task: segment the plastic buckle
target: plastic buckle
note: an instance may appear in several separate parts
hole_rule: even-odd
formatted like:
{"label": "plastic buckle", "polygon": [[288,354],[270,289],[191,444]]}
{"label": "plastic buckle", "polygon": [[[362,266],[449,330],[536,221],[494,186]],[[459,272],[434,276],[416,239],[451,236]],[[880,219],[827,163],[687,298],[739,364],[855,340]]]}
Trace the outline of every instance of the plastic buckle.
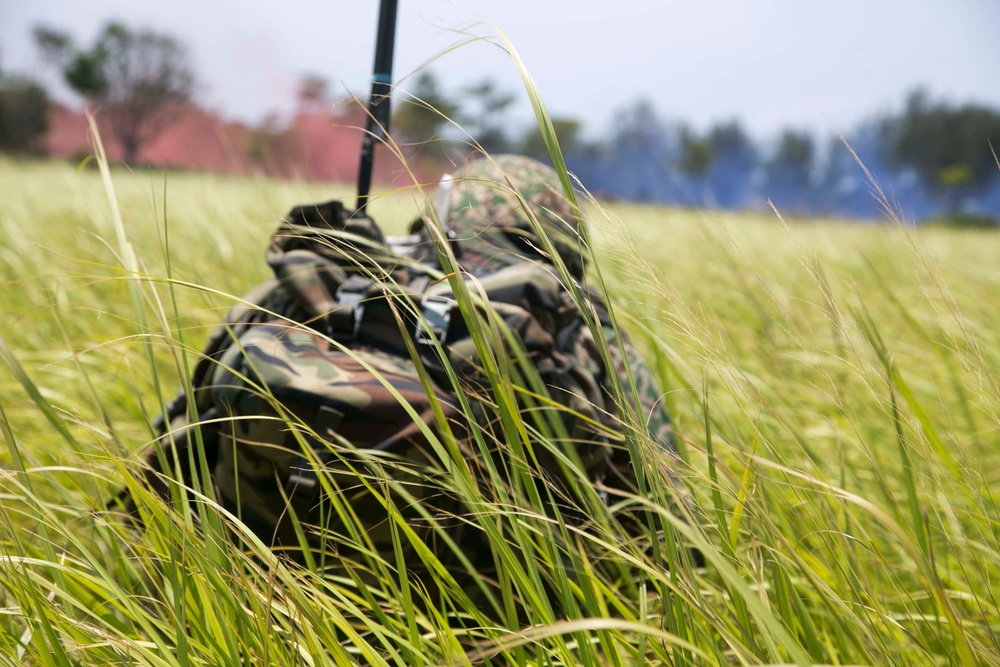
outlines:
{"label": "plastic buckle", "polygon": [[[322,490],[317,469],[309,458],[300,454],[291,465],[284,486],[286,495],[295,502],[309,510],[318,502]],[[320,467],[326,466],[332,458],[323,439],[332,439],[344,418],[344,413],[330,406],[323,405],[319,407],[312,421],[316,436],[308,432],[301,432],[305,443],[312,451]]]}
{"label": "plastic buckle", "polygon": [[416,342],[424,344],[432,344],[436,343],[444,344],[447,338],[453,308],[456,302],[451,298],[433,295],[425,295],[421,300],[421,306],[422,318],[417,324],[415,335]]}
{"label": "plastic buckle", "polygon": [[286,493],[290,496],[294,494],[314,500],[319,490],[319,480],[311,462],[305,456],[298,456],[291,466],[284,487]]}
{"label": "plastic buckle", "polygon": [[339,307],[350,307],[353,318],[353,326],[350,336],[335,333],[333,337],[339,340],[356,340],[359,334],[364,311],[364,305],[363,300],[366,296],[370,283],[366,281],[358,281],[348,280],[339,286],[335,295]]}

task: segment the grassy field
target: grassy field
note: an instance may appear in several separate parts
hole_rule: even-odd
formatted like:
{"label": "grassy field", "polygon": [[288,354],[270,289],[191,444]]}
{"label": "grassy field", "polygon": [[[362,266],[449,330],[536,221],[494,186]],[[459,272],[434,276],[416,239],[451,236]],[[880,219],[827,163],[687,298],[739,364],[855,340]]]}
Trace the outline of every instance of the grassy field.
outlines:
{"label": "grassy field", "polygon": [[[657,373],[680,440],[683,481],[694,497],[698,520],[690,524],[663,517],[670,538],[699,545],[709,563],[701,570],[669,553],[670,568],[629,545],[601,544],[605,559],[636,575],[625,583],[590,569],[578,582],[551,573],[559,559],[542,546],[558,529],[536,517],[517,518],[509,538],[537,548],[537,561],[509,561],[508,595],[526,600],[539,576],[563,585],[561,611],[538,607],[503,623],[481,619],[460,595],[441,613],[418,612],[405,576],[389,574],[371,588],[277,561],[257,544],[239,550],[219,536],[229,530],[207,502],[201,530],[150,499],[147,531],[136,531],[102,510],[104,502],[136,471],[137,454],[153,437],[150,422],[182,382],[211,328],[240,295],[269,274],[262,252],[278,220],[292,205],[350,194],[348,188],[189,174],[113,173],[122,226],[118,228],[98,171],[54,163],[1,161],[0,243],[0,421],[6,448],[0,451],[0,663],[50,665],[132,664],[173,665],[469,664],[477,662],[592,665],[675,664],[1000,665],[1000,514],[993,487],[1000,482],[1000,266],[1000,236],[992,233],[818,221],[616,204],[588,210],[599,264],[620,318]],[[390,233],[401,231],[423,201],[415,191],[399,191],[376,200],[372,213]],[[444,616],[468,617],[461,631]]]}

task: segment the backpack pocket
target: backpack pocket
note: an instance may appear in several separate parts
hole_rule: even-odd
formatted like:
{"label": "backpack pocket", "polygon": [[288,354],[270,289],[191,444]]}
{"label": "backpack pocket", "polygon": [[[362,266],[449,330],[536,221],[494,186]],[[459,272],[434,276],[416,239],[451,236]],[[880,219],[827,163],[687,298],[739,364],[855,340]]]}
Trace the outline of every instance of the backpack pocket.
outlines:
{"label": "backpack pocket", "polygon": [[[357,542],[359,529],[375,544],[388,540],[387,510],[381,494],[387,489],[405,489],[405,493],[393,493],[393,503],[402,513],[416,517],[415,503],[430,503],[443,493],[432,481],[445,473],[434,446],[442,428],[459,428],[458,412],[452,399],[435,387],[427,393],[410,360],[369,349],[344,350],[309,330],[274,322],[250,327],[223,355],[211,381],[212,404],[222,419],[215,479],[221,497],[262,539],[293,547],[298,541],[288,516],[286,497],[300,522],[310,526],[319,541],[329,538],[342,545]],[[357,516],[359,525],[347,526],[337,516]]]}

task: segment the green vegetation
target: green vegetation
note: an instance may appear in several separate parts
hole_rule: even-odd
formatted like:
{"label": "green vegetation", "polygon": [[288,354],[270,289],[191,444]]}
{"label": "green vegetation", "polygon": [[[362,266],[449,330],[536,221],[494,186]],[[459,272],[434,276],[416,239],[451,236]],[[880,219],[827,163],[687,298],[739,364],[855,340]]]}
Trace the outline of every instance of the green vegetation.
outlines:
{"label": "green vegetation", "polygon": [[1000,132],[1000,112],[983,106],[972,104],[957,106],[930,99],[926,91],[918,90],[909,95],[904,111],[900,115],[883,119],[883,130],[889,150],[887,155],[892,163],[911,166],[930,187],[932,193],[946,202],[948,212],[952,214],[961,213],[966,200],[973,194],[984,189],[996,175],[999,165],[994,147]]}
{"label": "green vegetation", "polygon": [[40,149],[41,139],[48,129],[48,114],[49,101],[48,96],[43,88],[32,80],[17,76],[5,76],[0,72],[0,151],[16,154],[37,153]]}
{"label": "green vegetation", "polygon": [[140,149],[177,118],[177,112],[190,102],[195,85],[195,78],[186,47],[172,37],[149,30],[134,30],[117,21],[109,21],[90,48],[77,47],[70,35],[54,28],[39,26],[34,31],[35,42],[44,59],[61,71],[66,84],[86,100],[91,109],[101,108],[111,120],[111,130],[122,147],[124,162],[135,166]]}
{"label": "green vegetation", "polygon": [[[114,172],[119,225],[98,171],[55,163],[2,161],[0,333],[0,466],[0,663],[58,665],[135,664],[161,665],[422,664],[677,664],[1000,665],[1000,513],[992,489],[1000,480],[1000,453],[995,445],[1000,414],[997,235],[981,230],[915,229],[822,221],[782,223],[775,215],[725,215],[626,205],[587,208],[597,257],[617,314],[658,372],[681,442],[680,477],[693,494],[698,514],[692,526],[660,513],[667,539],[700,545],[709,567],[698,571],[666,542],[653,552],[612,540],[605,530],[567,540],[564,528],[530,511],[529,499],[511,497],[512,507],[482,506],[505,521],[497,527],[505,623],[485,618],[463,594],[446,588],[450,605],[419,613],[423,591],[397,572],[395,561],[372,565],[374,579],[337,578],[280,561],[244,533],[241,547],[227,535],[237,529],[204,498],[197,503],[202,527],[146,497],[143,532],[101,509],[117,488],[135,482],[137,454],[153,437],[149,422],[183,382],[208,332],[239,295],[267,276],[263,247],[278,218],[294,204],[350,194],[346,188],[198,175]],[[424,200],[409,189],[373,201],[372,212],[389,232],[398,232]],[[671,499],[657,490],[652,504],[665,508]],[[561,609],[546,605],[543,580]]]}

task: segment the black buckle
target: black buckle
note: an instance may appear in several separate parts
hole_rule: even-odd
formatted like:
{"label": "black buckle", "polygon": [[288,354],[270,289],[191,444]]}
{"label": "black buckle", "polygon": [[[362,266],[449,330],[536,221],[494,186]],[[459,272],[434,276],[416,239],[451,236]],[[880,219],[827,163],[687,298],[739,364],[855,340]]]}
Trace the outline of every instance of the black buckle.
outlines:
{"label": "black buckle", "polygon": [[425,295],[420,301],[422,317],[417,324],[415,335],[416,343],[431,344],[437,343],[444,344],[447,338],[451,320],[452,311],[456,303],[452,298],[434,295]]}
{"label": "black buckle", "polygon": [[291,464],[285,484],[285,491],[290,495],[296,493],[300,495],[312,498],[318,495],[319,480],[310,460],[303,456],[298,456],[295,461]]}
{"label": "black buckle", "polygon": [[[318,502],[322,490],[316,469],[310,459],[300,453],[290,467],[284,486],[286,495],[294,502],[308,511]],[[304,444],[311,448],[320,466],[326,465],[332,457],[330,453],[324,449],[326,445],[322,442],[321,438],[332,438],[344,417],[344,413],[330,406],[320,406],[312,422],[313,427],[320,440],[308,433],[303,433]]]}
{"label": "black buckle", "polygon": [[349,334],[341,331],[332,331],[332,337],[337,340],[346,340],[351,341],[356,340],[360,331],[364,310],[363,300],[366,296],[370,282],[366,280],[356,280],[352,277],[339,286],[335,295],[337,302],[338,308],[349,308],[353,321]]}

